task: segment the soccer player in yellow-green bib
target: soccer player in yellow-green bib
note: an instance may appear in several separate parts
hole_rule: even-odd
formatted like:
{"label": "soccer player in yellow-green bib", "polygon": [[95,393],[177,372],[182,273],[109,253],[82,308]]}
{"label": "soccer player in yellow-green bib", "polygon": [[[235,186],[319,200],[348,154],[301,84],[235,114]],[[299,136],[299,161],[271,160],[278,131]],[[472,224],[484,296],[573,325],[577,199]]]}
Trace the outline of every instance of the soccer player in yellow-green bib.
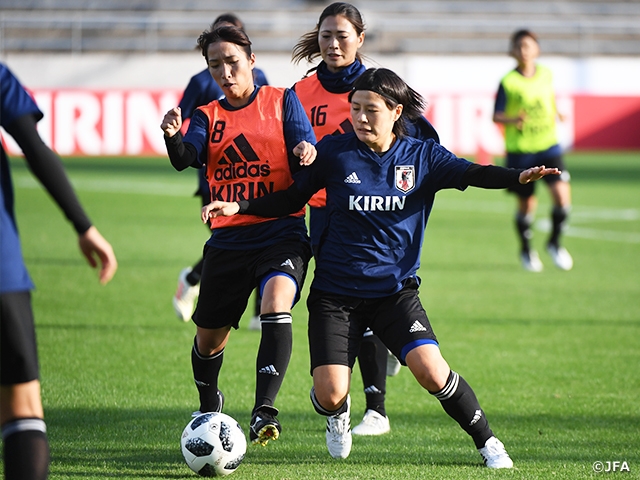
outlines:
{"label": "soccer player in yellow-green bib", "polygon": [[[547,250],[556,266],[564,270],[570,270],[573,265],[573,259],[566,249],[560,245],[560,237],[567,220],[571,204],[571,196],[568,173],[562,160],[562,152],[557,140],[556,129],[556,118],[563,120],[563,116],[557,112],[552,82],[552,74],[549,69],[536,63],[540,50],[537,36],[529,30],[519,30],[512,35],[510,54],[517,60],[517,67],[502,78],[496,98],[493,121],[504,125],[507,157],[507,166],[513,168],[527,168],[537,165],[559,168],[563,173],[559,176],[548,176],[543,179],[549,187],[553,202],[551,234],[547,242]],[[517,185],[509,190],[518,196],[518,208],[515,221],[521,245],[520,256],[524,269],[539,273],[544,267],[536,251],[531,245],[533,219],[537,205],[533,182],[525,185]]]}

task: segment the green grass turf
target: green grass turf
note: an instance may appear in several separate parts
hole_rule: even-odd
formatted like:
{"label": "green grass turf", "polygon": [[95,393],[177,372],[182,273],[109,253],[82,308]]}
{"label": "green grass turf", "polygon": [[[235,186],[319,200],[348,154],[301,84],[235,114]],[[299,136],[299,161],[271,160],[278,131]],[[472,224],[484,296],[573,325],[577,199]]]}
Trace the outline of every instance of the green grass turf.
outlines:
{"label": "green grass turf", "polygon": [[[264,448],[252,446],[234,478],[316,479],[501,478],[596,478],[591,466],[597,461],[626,461],[629,469],[622,478],[640,478],[640,348],[640,154],[568,154],[567,160],[572,176],[574,211],[565,244],[575,258],[575,268],[569,272],[556,271],[544,249],[550,200],[543,184],[538,185],[540,206],[534,242],[546,267],[540,275],[523,271],[519,264],[513,224],[514,199],[504,192],[476,190],[439,192],[426,235],[421,272],[421,295],[448,362],[472,384],[496,434],[504,441],[515,463],[514,471],[485,470],[472,443],[431,396],[421,390],[406,368],[388,381],[387,409],[393,432],[378,438],[355,438],[350,458],[338,462],[329,457],[324,442],[324,421],[310,406],[305,302],[294,308],[294,353],[277,405],[284,429],[280,440]],[[198,405],[190,367],[190,351],[195,327],[175,319],[171,303],[178,271],[196,260],[208,233],[198,220],[199,200],[190,196],[195,188],[195,172],[174,172],[166,159],[69,158],[64,162],[87,212],[118,254],[119,269],[112,283],[102,288],[77,251],[74,232],[17,158],[12,162],[25,260],[38,288],[33,294],[41,363],[43,398],[52,452],[51,479],[160,478],[196,478],[181,459],[179,436]],[[246,328],[247,316],[227,347],[221,385],[228,401],[224,409],[246,428],[253,400],[254,366],[259,334]],[[353,425],[359,422],[365,406],[358,368],[353,376]]]}

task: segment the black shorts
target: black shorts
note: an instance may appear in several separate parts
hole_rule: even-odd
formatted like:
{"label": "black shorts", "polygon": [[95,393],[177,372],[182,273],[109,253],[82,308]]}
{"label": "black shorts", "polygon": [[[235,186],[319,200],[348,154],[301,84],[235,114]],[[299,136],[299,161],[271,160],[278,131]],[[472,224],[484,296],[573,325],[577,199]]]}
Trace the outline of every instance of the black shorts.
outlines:
{"label": "black shorts", "polygon": [[262,278],[272,272],[282,272],[292,278],[298,284],[294,305],[299,299],[306,275],[308,263],[311,257],[311,250],[308,243],[297,240],[287,240],[261,249],[245,250],[237,250],[221,249],[204,245],[204,260],[197,306],[192,318],[195,324],[203,328],[215,329],[231,325],[238,329],[239,322],[245,310],[252,291],[259,285]]}
{"label": "black shorts", "polygon": [[353,368],[364,333],[368,326],[376,334],[390,351],[404,364],[407,353],[417,346],[424,344],[437,344],[437,340],[424,309],[418,297],[418,281],[412,278],[408,280],[402,290],[393,295],[381,298],[369,299],[339,295],[325,292],[312,288],[307,301],[309,316],[309,326],[308,330],[311,361],[311,373],[318,366],[338,364]]}
{"label": "black shorts", "polygon": [[33,314],[31,306],[31,295],[29,291],[17,292],[0,294],[0,384],[6,386],[29,382],[39,378],[38,359]]}
{"label": "black shorts", "polygon": [[[547,175],[541,179],[549,185],[561,181],[569,182],[570,176],[563,161],[561,151],[559,147],[556,146],[544,151],[535,153],[507,153],[506,164],[507,168],[527,169],[536,166],[544,165],[548,168],[557,168],[562,171],[562,175]],[[518,184],[507,189],[522,198],[526,198],[530,197],[534,194],[536,182],[530,182],[526,184]]]}

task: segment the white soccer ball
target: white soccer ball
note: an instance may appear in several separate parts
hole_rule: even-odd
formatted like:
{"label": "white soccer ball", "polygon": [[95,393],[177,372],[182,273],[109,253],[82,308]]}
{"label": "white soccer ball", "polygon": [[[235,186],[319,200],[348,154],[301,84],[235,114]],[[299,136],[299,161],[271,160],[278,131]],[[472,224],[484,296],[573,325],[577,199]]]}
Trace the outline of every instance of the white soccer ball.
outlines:
{"label": "white soccer ball", "polygon": [[191,420],[182,433],[181,444],[182,453],[188,466],[199,475],[206,477],[225,476],[235,471],[244,458],[247,445],[245,435],[239,423],[231,417],[222,413],[204,413]]}

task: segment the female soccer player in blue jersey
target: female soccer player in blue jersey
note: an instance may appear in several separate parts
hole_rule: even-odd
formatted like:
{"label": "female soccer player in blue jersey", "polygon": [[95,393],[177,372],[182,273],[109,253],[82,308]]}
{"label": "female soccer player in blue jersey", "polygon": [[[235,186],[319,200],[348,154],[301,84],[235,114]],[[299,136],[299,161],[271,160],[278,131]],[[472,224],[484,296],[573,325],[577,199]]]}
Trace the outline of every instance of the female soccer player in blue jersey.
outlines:
{"label": "female soccer player in blue jersey", "polygon": [[[224,96],[222,91],[209,72],[208,67],[191,78],[178,105],[181,110],[183,120],[190,119],[197,107],[207,104]],[[179,274],[176,291],[172,300],[175,312],[178,318],[183,321],[189,321],[193,312],[195,301],[199,292],[199,284],[202,271],[203,260],[202,256],[193,266],[182,269]],[[211,201],[211,196],[205,170],[201,168],[197,173],[198,179],[198,187],[195,195],[201,196],[203,206]],[[223,24],[234,25],[244,30],[244,24],[237,16],[231,13],[227,13],[218,16],[211,25],[210,29]],[[260,298],[255,294],[254,313],[249,323],[249,329],[260,330]],[[252,71],[255,85],[268,85],[267,78],[263,71],[255,66]]]}
{"label": "female soccer player in blue jersey", "polygon": [[[320,139],[326,135],[335,135],[353,131],[348,97],[355,81],[365,70],[359,51],[365,41],[365,26],[361,15],[356,7],[348,3],[336,2],[326,7],[321,14],[315,29],[302,36],[292,51],[295,64],[305,59],[309,63],[319,56],[323,60],[304,77],[293,86],[313,126],[316,138]],[[358,358],[366,399],[366,406],[362,422],[353,429],[353,435],[380,435],[390,431],[390,423],[385,409],[386,376],[398,374],[400,363],[387,349],[377,336],[367,329],[362,342]],[[326,193],[324,189],[312,196],[309,205],[309,228],[313,249],[317,248],[326,225]],[[424,117],[420,116],[416,121],[408,123],[409,135],[418,138],[439,140],[436,131]]]}
{"label": "female soccer player in blue jersey", "polygon": [[[574,261],[566,248],[560,245],[560,237],[567,220],[571,205],[570,177],[564,166],[561,149],[557,141],[556,118],[564,118],[557,112],[551,70],[536,63],[540,50],[536,35],[528,30],[519,30],[511,37],[511,55],[517,60],[517,67],[502,78],[496,98],[493,121],[505,125],[505,134],[507,157],[507,167],[522,168],[543,164],[563,170],[563,175],[545,177],[553,201],[551,234],[547,242],[547,250],[556,266],[563,270],[571,270]],[[533,184],[515,185],[509,189],[518,196],[518,206],[515,222],[521,246],[520,256],[522,265],[527,270],[539,273],[544,267],[536,251],[531,245],[533,219],[537,205]]]}
{"label": "female soccer player in blue jersey", "polygon": [[[232,327],[237,328],[253,289],[258,286],[261,298],[261,340],[256,363],[256,394],[250,429],[250,441],[263,444],[278,438],[281,428],[274,403],[287,369],[292,349],[291,308],[299,298],[311,253],[302,207],[298,211],[274,220],[251,216],[235,221],[211,221],[212,234],[205,246],[200,292],[193,318],[197,331],[192,353],[192,368],[199,395],[201,412],[221,411],[224,399],[217,386],[224,350]],[[171,109],[161,123],[171,164],[178,170],[205,167],[212,198],[224,200],[252,199],[258,195],[287,188],[292,182],[292,171],[315,158],[315,136],[303,109],[294,92],[288,89],[254,85],[252,72],[255,62],[250,40],[244,31],[234,26],[225,25],[202,33],[198,42],[211,74],[225,94],[224,98],[199,107],[193,115],[184,139],[180,132],[182,120],[179,108]]]}
{"label": "female soccer player in blue jersey", "polygon": [[[8,480],[43,480],[48,477],[49,449],[41,397],[38,359],[31,296],[34,286],[23,260],[14,208],[14,195],[9,163],[4,147],[0,144],[0,403],[0,421],[3,442],[4,478]],[[8,68],[0,62],[0,124],[15,140],[23,152],[28,166],[72,224],[78,235],[78,244],[82,253],[93,267],[100,265],[99,279],[102,284],[108,283],[117,271],[117,261],[111,245],[91,223],[74,192],[59,158],[43,141],[35,127],[43,114],[28,93]]]}
{"label": "female soccer player in blue jersey", "polygon": [[417,273],[424,233],[436,192],[445,188],[464,189],[468,186],[503,188],[519,183],[523,184],[560,171],[541,166],[523,170],[478,165],[457,157],[432,140],[418,140],[405,135],[405,118],[415,118],[423,112],[424,100],[394,73],[385,69],[368,69],[354,84],[350,97],[354,133],[323,138],[317,145],[317,159],[313,165],[297,174],[294,184],[287,190],[249,201],[233,202],[213,202],[202,209],[202,220],[237,214],[279,216],[295,210],[321,188],[327,189],[328,224],[316,254],[316,268],[307,304],[309,312],[309,338],[313,384],[311,399],[317,412],[327,417],[327,448],[334,458],[346,458],[351,451],[350,412],[350,375],[365,329],[369,326],[410,370],[420,385],[440,401],[444,409],[472,438],[486,465],[491,468],[511,468],[513,464],[503,445],[494,435],[472,389],[462,377],[451,369],[441,354],[437,340],[418,296],[419,279]]}

